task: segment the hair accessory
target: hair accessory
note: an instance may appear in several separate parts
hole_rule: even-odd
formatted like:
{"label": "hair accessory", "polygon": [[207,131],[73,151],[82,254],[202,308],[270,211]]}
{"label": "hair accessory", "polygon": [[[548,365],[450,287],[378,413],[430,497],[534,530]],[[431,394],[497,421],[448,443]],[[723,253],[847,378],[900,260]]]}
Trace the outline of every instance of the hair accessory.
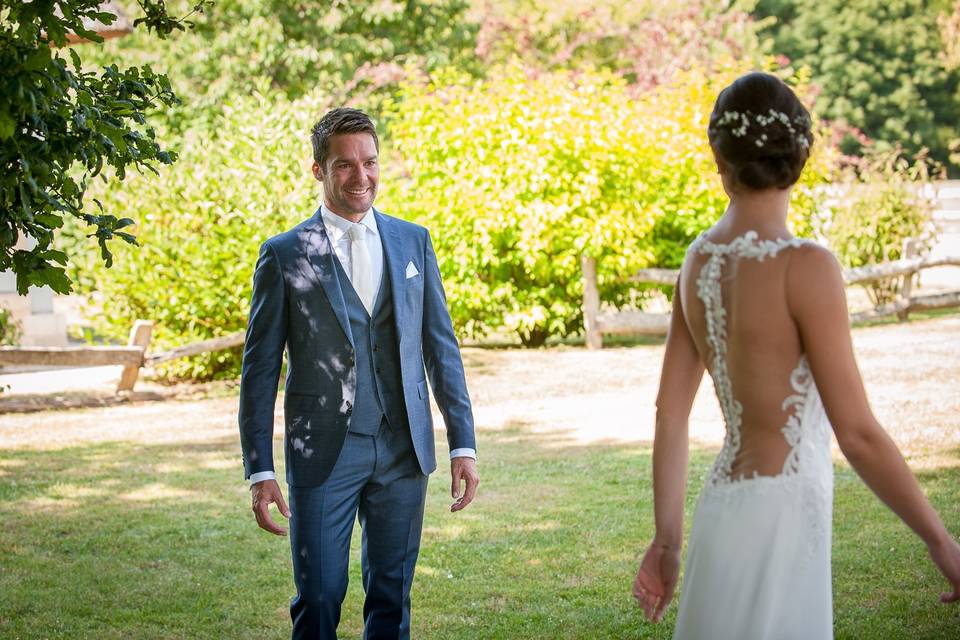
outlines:
{"label": "hair accessory", "polygon": [[[744,112],[732,111],[724,111],[711,128],[715,129],[728,128],[734,137],[739,138],[746,136],[751,123],[763,129],[775,123],[785,128],[801,147],[808,148],[810,143],[806,134],[798,132],[794,125],[806,129],[810,124],[809,118],[803,115],[798,116],[791,120],[789,116],[782,112],[770,109],[767,114],[755,114],[749,110]],[[768,140],[767,133],[762,133],[753,140],[757,147],[763,147]]]}

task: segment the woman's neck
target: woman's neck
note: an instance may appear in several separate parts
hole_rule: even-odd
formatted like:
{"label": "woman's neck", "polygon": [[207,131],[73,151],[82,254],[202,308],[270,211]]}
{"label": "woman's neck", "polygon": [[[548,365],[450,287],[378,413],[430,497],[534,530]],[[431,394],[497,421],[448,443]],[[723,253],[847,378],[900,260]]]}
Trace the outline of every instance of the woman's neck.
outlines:
{"label": "woman's neck", "polygon": [[767,189],[760,191],[743,190],[729,193],[730,202],[725,212],[716,225],[716,229],[723,235],[739,236],[750,230],[755,230],[761,238],[776,238],[790,235],[787,225],[787,213],[791,189]]}

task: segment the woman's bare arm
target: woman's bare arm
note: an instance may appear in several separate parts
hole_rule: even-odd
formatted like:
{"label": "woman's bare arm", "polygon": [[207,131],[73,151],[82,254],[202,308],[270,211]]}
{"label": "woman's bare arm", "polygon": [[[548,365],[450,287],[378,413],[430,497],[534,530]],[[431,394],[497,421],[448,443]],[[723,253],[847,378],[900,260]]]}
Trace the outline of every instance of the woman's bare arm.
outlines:
{"label": "woman's bare arm", "polygon": [[792,258],[787,274],[787,292],[791,313],[797,324],[818,390],[842,452],[855,470],[876,495],[892,510],[926,543],[935,562],[954,587],[952,594],[945,594],[945,599],[960,599],[960,547],[949,535],[936,512],[930,505],[895,444],[879,424],[870,408],[853,351],[843,280],[840,267],[830,252],[821,247],[810,245],[798,250]]}
{"label": "woman's bare arm", "polygon": [[704,366],[684,318],[678,280],[673,299],[673,306],[656,404],[656,420],[653,462],[653,474],[656,532],[656,543],[680,548],[683,534],[683,515],[688,461],[688,418],[704,372]]}
{"label": "woman's bare arm", "polygon": [[653,461],[654,506],[656,531],[654,541],[646,551],[634,582],[633,593],[650,620],[659,621],[672,598],[679,575],[679,560],[683,534],[683,518],[688,458],[688,422],[689,414],[704,372],[704,367],[683,315],[679,280],[673,296],[673,307],[658,391]]}

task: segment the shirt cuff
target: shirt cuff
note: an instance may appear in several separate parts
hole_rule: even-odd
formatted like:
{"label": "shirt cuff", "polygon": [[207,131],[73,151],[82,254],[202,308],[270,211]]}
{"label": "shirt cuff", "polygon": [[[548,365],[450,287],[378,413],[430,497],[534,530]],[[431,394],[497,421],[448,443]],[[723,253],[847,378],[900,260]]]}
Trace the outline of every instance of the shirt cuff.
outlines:
{"label": "shirt cuff", "polygon": [[450,458],[466,457],[471,458],[475,460],[477,458],[475,449],[471,448],[458,448],[450,451]]}
{"label": "shirt cuff", "polygon": [[264,471],[252,474],[249,478],[249,485],[252,486],[257,483],[262,481],[276,479],[275,472],[273,471]]}

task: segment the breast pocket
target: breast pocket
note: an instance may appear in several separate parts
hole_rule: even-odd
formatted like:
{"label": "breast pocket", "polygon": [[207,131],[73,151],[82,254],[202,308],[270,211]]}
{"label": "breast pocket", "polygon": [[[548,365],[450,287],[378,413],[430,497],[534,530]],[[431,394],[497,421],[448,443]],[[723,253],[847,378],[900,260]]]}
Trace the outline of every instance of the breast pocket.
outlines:
{"label": "breast pocket", "polygon": [[418,274],[404,280],[404,289],[408,296],[412,294],[422,298],[424,284],[422,274]]}

